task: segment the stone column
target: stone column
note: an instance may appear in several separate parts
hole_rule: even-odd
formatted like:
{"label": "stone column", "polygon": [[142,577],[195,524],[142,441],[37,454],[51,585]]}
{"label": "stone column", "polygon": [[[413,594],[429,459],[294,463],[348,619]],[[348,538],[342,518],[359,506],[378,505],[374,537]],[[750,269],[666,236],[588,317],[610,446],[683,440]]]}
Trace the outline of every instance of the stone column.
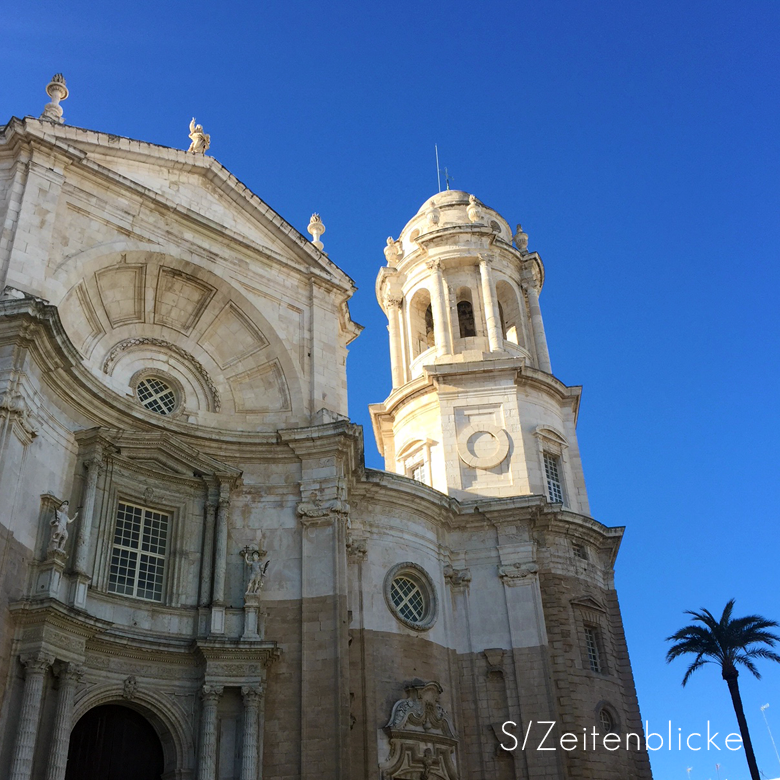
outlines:
{"label": "stone column", "polygon": [[75,547],[73,567],[78,574],[89,575],[87,568],[89,555],[90,542],[98,480],[102,465],[100,456],[96,454],[94,458],[86,462],[87,473],[78,534]]}
{"label": "stone column", "polygon": [[217,505],[214,501],[208,501],[205,510],[205,522],[201,570],[201,585],[200,606],[206,607],[210,602],[212,590],[212,578],[214,546],[215,520]]}
{"label": "stone column", "polygon": [[66,768],[72,724],[73,702],[76,687],[83,673],[83,669],[71,663],[63,665],[59,672],[59,689],[54,728],[49,756],[46,780],[64,780]]}
{"label": "stone column", "polygon": [[551,365],[538,296],[538,291],[536,285],[531,282],[527,282],[523,287],[528,297],[529,307],[534,339],[536,350],[539,369],[548,373],[552,373]]}
{"label": "stone column", "polygon": [[225,593],[225,581],[227,546],[227,518],[230,504],[229,499],[220,496],[216,519],[216,537],[214,559],[214,573],[212,599],[212,603],[220,605],[224,603]]}
{"label": "stone column", "polygon": [[241,690],[244,706],[242,759],[240,780],[258,780],[259,752],[258,738],[259,734],[259,710],[263,695],[263,689],[261,685],[255,686],[243,686]]}
{"label": "stone column", "polygon": [[481,280],[481,288],[483,308],[485,312],[489,348],[491,352],[501,350],[503,346],[503,337],[497,303],[497,298],[490,268],[490,259],[480,255],[479,269]]}
{"label": "stone column", "polygon": [[428,262],[426,266],[430,269],[433,282],[431,292],[431,305],[434,322],[435,340],[437,355],[447,355],[452,354],[452,342],[451,335],[448,325],[446,311],[446,303],[441,260],[435,259]]}
{"label": "stone column", "polygon": [[398,388],[404,384],[404,369],[402,353],[400,320],[401,314],[402,299],[388,295],[385,300],[388,319],[388,325],[390,341],[390,349],[392,384],[393,388]]}
{"label": "stone column", "polygon": [[17,732],[12,760],[10,780],[29,780],[32,772],[45,676],[46,672],[53,662],[53,657],[42,654],[20,658],[26,670],[21,708],[17,719]]}
{"label": "stone column", "polygon": [[210,634],[223,634],[225,629],[225,581],[227,558],[228,516],[230,504],[229,495],[230,487],[224,484],[220,486],[220,495],[217,508],[214,559],[214,567]]}
{"label": "stone column", "polygon": [[224,689],[221,685],[204,684],[201,691],[202,706],[201,717],[201,735],[199,749],[198,769],[197,780],[215,780],[217,765],[217,753],[216,749],[217,737],[216,729],[217,725],[217,706]]}

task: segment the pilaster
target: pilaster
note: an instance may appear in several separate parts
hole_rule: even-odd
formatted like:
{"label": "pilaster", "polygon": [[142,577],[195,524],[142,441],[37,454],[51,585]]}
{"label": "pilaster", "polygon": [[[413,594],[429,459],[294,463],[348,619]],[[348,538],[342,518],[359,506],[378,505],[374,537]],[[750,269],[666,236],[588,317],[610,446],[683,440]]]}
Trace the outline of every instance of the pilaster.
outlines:
{"label": "pilaster", "polygon": [[215,780],[217,763],[217,707],[224,690],[224,685],[204,684],[201,690],[200,696],[202,701],[200,739],[198,754],[198,769],[197,780]]}
{"label": "pilaster", "polygon": [[489,348],[492,353],[503,348],[503,340],[495,287],[492,277],[490,265],[490,259],[480,254],[479,263],[482,301],[486,319]]}
{"label": "pilaster", "polygon": [[59,687],[54,727],[46,776],[46,780],[64,780],[66,769],[72,724],[73,707],[75,691],[77,685],[83,675],[83,667],[69,663],[63,663],[58,670]]}
{"label": "pilaster", "polygon": [[242,686],[241,691],[244,706],[243,719],[243,739],[241,773],[240,780],[258,780],[260,775],[259,770],[262,764],[262,759],[259,749],[259,734],[260,710],[263,700],[263,687],[259,685],[253,686]]}
{"label": "pilaster", "polygon": [[428,261],[427,266],[431,273],[432,280],[431,291],[431,304],[434,323],[434,332],[437,355],[441,356],[452,354],[452,339],[448,323],[446,304],[445,288],[443,279],[442,264],[438,258]]}
{"label": "pilaster", "polygon": [[10,780],[30,780],[32,773],[45,677],[54,660],[53,656],[41,653],[19,658],[26,669],[21,708],[18,715],[16,739],[13,753]]}
{"label": "pilaster", "polygon": [[527,295],[532,328],[539,369],[548,373],[552,373],[551,365],[540,305],[539,304],[539,292],[537,282],[533,279],[525,281],[522,286],[524,291]]}

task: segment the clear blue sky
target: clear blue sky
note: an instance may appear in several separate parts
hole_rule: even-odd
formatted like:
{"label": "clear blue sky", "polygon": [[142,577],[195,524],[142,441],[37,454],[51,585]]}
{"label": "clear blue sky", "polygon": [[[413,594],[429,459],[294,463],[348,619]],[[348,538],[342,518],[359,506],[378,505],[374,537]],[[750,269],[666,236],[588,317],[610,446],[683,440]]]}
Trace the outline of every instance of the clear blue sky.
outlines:
{"label": "clear blue sky", "polygon": [[[737,729],[726,688],[715,668],[704,668],[682,690],[683,663],[664,664],[665,637],[684,622],[683,609],[707,606],[715,612],[733,595],[739,610],[780,618],[778,505],[779,381],[778,309],[780,225],[780,2],[628,2],[278,3],[90,3],[13,3],[0,25],[0,120],[40,112],[47,99],[43,89],[54,71],[64,72],[72,95],[63,105],[68,123],[186,149],[188,121],[194,114],[212,137],[211,153],[303,233],[313,210],[324,218],[326,251],[360,286],[352,302],[353,318],[366,326],[349,359],[351,415],[364,426],[367,464],[381,468],[365,406],[386,396],[390,386],[386,323],[372,293],[386,236],[395,235],[436,188],[434,142],[458,189],[465,189],[525,228],[546,265],[547,281],[541,297],[554,371],[566,383],[584,385],[580,440],[594,517],[606,524],[628,526],[617,565],[617,579],[642,713],[652,724],[699,731],[709,718],[721,734]],[[762,664],[763,682],[740,678],[760,765],[769,778],[780,774],[758,706],[770,702],[769,721],[780,739],[780,665]],[[743,754],[666,752],[652,755],[656,780],[709,779],[739,780],[748,776]]]}

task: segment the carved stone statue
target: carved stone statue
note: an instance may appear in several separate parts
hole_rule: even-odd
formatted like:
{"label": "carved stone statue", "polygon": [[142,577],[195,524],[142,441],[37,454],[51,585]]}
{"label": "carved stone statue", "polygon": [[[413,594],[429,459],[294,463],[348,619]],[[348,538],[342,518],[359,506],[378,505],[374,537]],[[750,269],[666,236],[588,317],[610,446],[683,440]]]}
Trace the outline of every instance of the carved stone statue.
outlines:
{"label": "carved stone statue", "polygon": [[262,562],[262,557],[259,551],[255,550],[245,550],[244,555],[245,560],[250,569],[250,577],[246,592],[248,594],[257,594],[262,590],[266,573],[270,560],[266,561],[264,565]]}
{"label": "carved stone statue", "polygon": [[397,260],[401,257],[403,253],[400,243],[396,241],[391,237],[387,237],[387,245],[384,251],[388,266],[392,267]]}
{"label": "carved stone statue", "polygon": [[189,137],[191,141],[190,147],[187,151],[194,154],[204,154],[210,146],[210,135],[204,133],[202,125],[196,123],[194,116],[190,123],[189,129],[190,129]]}
{"label": "carved stone statue", "polygon": [[132,700],[135,696],[138,686],[136,676],[132,675],[127,677],[124,681],[123,686],[123,694],[122,694],[124,698]]}
{"label": "carved stone statue", "polygon": [[467,208],[467,215],[470,221],[473,223],[479,222],[481,218],[481,214],[478,202],[476,197],[472,194],[473,195],[469,195],[469,204]]}
{"label": "carved stone statue", "polygon": [[49,552],[63,552],[65,548],[65,544],[69,536],[67,526],[76,520],[78,516],[78,511],[72,518],[68,516],[69,501],[65,501],[55,511],[54,516],[50,522],[51,530],[51,534],[48,549]]}

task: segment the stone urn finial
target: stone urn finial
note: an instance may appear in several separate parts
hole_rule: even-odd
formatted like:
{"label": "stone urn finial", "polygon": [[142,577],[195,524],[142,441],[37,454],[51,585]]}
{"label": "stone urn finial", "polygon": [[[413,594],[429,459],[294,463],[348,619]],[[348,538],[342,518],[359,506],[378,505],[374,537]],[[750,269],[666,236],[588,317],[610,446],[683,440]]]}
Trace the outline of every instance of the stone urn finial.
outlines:
{"label": "stone urn finial", "polygon": [[40,119],[48,120],[58,123],[63,123],[63,110],[60,105],[60,101],[66,99],[69,94],[65,79],[61,73],[56,73],[45,89],[52,101],[46,105]]}
{"label": "stone urn finial", "polygon": [[514,239],[516,247],[521,253],[526,254],[528,245],[528,237],[527,233],[523,232],[522,226],[518,223]]}
{"label": "stone urn finial", "polygon": [[324,233],[326,229],[318,213],[313,213],[307,229],[312,236],[312,244],[322,252],[324,245],[320,239],[320,236]]}

